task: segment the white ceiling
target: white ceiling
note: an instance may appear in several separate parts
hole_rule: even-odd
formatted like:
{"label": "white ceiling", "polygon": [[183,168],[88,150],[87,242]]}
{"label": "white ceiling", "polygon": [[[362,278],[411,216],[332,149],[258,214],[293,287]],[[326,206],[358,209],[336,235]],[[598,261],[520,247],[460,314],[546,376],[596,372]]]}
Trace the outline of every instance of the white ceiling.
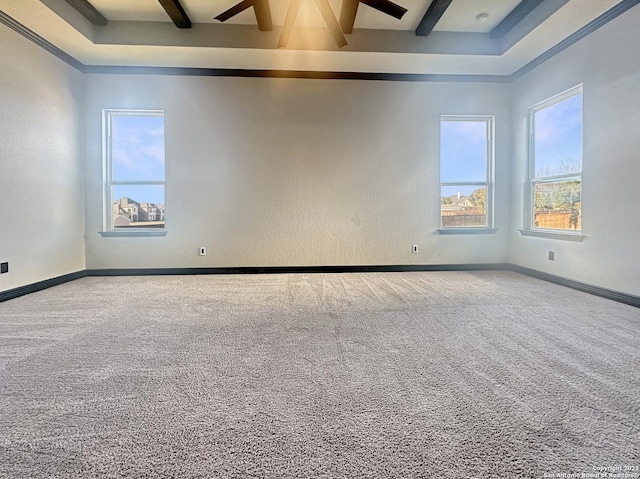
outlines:
{"label": "white ceiling", "polygon": [[[468,0],[454,0],[433,30],[437,31],[474,32],[480,32],[485,33],[490,31],[504,19],[520,2],[520,0],[484,0],[480,1]],[[486,13],[490,16],[484,21],[480,23],[475,17],[481,13]]]}
{"label": "white ceiling", "polygon": [[[354,32],[346,35],[349,45],[340,49],[333,44],[325,23],[311,0],[304,0],[296,24],[296,39],[286,48],[277,49],[279,32],[290,0],[270,0],[274,32],[258,32],[253,8],[248,9],[222,24],[213,18],[236,4],[240,0],[180,0],[193,25],[193,29],[179,29],[175,27],[157,0],[90,0],[91,4],[110,22],[103,27],[93,25],[63,0],[0,0],[0,10],[85,65],[150,66],[352,72],[483,75],[510,75],[616,5],[622,0],[570,0],[504,52],[491,52],[482,49],[499,43],[489,40],[488,34],[521,0],[454,0],[428,37],[418,37],[413,33],[432,0],[393,0],[408,10],[402,19],[398,20],[363,4],[358,9]],[[329,0],[336,16],[340,15],[341,0]],[[489,16],[483,23],[475,19],[480,12]]]}

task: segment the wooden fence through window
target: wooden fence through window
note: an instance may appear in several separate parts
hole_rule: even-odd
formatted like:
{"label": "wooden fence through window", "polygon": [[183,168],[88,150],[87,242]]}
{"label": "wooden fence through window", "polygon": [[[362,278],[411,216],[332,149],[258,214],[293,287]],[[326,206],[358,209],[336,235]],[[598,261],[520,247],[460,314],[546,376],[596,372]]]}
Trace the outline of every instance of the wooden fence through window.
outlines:
{"label": "wooden fence through window", "polygon": [[486,226],[486,214],[475,211],[442,211],[442,227],[471,227]]}
{"label": "wooden fence through window", "polygon": [[581,230],[581,216],[573,214],[573,223],[572,220],[572,212],[537,212],[535,215],[534,226],[539,228],[560,229]]}

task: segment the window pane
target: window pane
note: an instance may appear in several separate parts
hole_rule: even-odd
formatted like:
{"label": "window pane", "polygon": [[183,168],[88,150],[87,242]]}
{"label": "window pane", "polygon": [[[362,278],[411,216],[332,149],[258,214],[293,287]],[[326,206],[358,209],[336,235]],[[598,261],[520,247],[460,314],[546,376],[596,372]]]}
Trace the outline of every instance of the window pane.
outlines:
{"label": "window pane", "polygon": [[582,94],[579,94],[535,112],[534,117],[534,153],[535,177],[539,178],[571,173],[576,173],[582,171]]}
{"label": "window pane", "polygon": [[113,228],[164,228],[165,219],[164,208],[164,186],[158,185],[140,185],[122,186],[113,186],[112,220]]}
{"label": "window pane", "polygon": [[163,181],[165,177],[164,117],[156,115],[111,115],[111,144],[112,178],[117,181],[127,181],[132,180],[143,181],[150,180]]}
{"label": "window pane", "polygon": [[441,187],[441,209],[442,227],[478,227],[487,226],[487,216],[486,212],[487,196],[487,187],[473,186],[445,186]]}
{"label": "window pane", "polygon": [[545,183],[534,183],[534,201],[535,205],[534,214],[534,227],[549,229],[560,229],[581,230],[581,181],[573,180],[575,181],[569,181]]}
{"label": "window pane", "polygon": [[441,182],[463,182],[486,181],[487,175],[487,121],[441,120]]}

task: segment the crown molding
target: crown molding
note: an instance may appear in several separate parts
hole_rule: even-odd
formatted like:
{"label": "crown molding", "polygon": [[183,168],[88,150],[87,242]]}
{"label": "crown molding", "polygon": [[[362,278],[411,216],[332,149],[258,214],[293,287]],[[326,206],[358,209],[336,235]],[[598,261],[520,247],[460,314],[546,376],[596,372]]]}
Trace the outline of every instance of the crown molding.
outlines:
{"label": "crown molding", "polygon": [[85,65],[0,10],[0,22],[9,28],[36,44],[69,65],[83,73],[92,74],[127,74],[230,77],[344,80],[396,81],[411,82],[452,82],[511,83],[608,23],[640,3],[640,0],[624,0],[510,75],[426,74],[358,72],[281,70],[230,69],[206,68],[158,67]]}

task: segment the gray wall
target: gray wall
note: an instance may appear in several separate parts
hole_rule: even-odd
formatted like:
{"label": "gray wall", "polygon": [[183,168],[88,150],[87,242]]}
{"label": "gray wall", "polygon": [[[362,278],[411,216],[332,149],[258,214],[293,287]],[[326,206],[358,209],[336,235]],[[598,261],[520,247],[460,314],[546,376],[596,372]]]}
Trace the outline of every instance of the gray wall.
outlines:
{"label": "gray wall", "polygon": [[6,290],[84,269],[85,265],[84,240],[84,178],[80,139],[82,134],[81,121],[84,80],[80,73],[11,30],[0,24],[0,261],[9,261],[10,273],[0,275],[0,291]]}
{"label": "gray wall", "polygon": [[[639,200],[640,51],[637,47],[640,8],[633,9],[510,85],[473,83],[419,83],[114,75],[82,75],[5,27],[0,27],[0,202],[0,261],[10,261],[11,273],[0,277],[0,291],[86,268],[99,268],[474,263],[506,261],[628,293],[640,294],[637,208]],[[522,188],[526,179],[527,150],[526,111],[531,105],[583,81],[585,114],[583,225],[584,243],[519,236],[517,230],[523,226]],[[153,238],[104,238],[98,234],[101,228],[101,110],[105,108],[160,108],[166,110],[167,192],[167,237]],[[496,118],[496,226],[500,229],[496,235],[439,236],[436,231],[439,223],[438,158],[439,116],[443,114],[494,114]],[[197,255],[198,246],[208,246],[207,257]],[[548,249],[557,252],[554,263],[546,259]],[[420,244],[419,254],[410,254],[411,244]]]}
{"label": "gray wall", "polygon": [[[513,128],[512,225],[509,260],[513,263],[577,280],[633,294],[640,295],[640,129],[640,52],[639,43],[640,8],[636,7],[542,65],[511,85],[511,97]],[[586,239],[581,243],[519,236],[516,230],[523,225],[522,189],[526,179],[527,147],[526,117],[528,108],[538,102],[582,82],[584,86],[584,124],[582,229]],[[546,260],[548,250],[556,251],[555,261]]]}
{"label": "gray wall", "polygon": [[[116,75],[88,75],[86,117],[87,159],[87,260],[89,268],[329,265],[504,262],[507,258],[508,219],[509,139],[508,101],[503,84],[410,83],[369,81],[185,77]],[[166,142],[166,238],[103,238],[97,233],[101,228],[101,108],[157,108],[165,110]],[[441,114],[492,114],[496,116],[497,162],[496,224],[500,231],[494,235],[439,236],[439,122]],[[208,247],[207,257],[198,256],[199,245]],[[419,254],[411,254],[411,244],[419,244]]]}

